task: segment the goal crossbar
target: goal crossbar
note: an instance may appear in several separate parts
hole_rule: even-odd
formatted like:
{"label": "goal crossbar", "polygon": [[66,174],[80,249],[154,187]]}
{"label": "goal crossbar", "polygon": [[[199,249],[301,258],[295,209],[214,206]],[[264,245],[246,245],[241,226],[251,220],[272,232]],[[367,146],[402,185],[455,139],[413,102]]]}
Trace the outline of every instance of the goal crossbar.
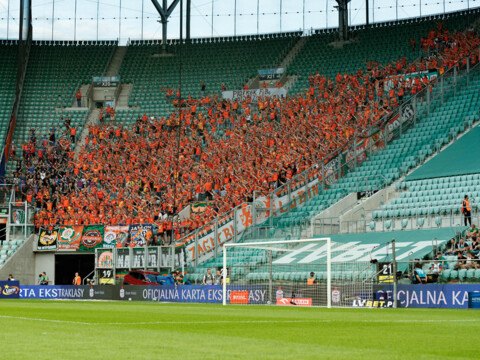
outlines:
{"label": "goal crossbar", "polygon": [[[227,280],[226,282],[227,274],[227,249],[237,247],[246,247],[255,248],[259,246],[266,245],[272,246],[286,244],[298,244],[320,242],[325,241],[327,245],[327,307],[331,309],[331,297],[332,293],[331,284],[331,238],[316,238],[293,240],[264,241],[257,242],[237,243],[227,243],[223,244],[223,272],[224,276],[223,287],[223,305],[227,305]],[[274,251],[278,250],[279,248],[261,248],[264,249]],[[287,250],[282,248],[281,250],[283,251]]]}

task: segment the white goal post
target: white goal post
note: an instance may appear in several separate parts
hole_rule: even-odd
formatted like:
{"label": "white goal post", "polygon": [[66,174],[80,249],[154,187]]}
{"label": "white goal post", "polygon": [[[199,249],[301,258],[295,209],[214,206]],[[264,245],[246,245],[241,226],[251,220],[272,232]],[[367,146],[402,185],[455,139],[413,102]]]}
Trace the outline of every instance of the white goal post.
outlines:
{"label": "white goal post", "polygon": [[[332,307],[332,258],[331,239],[327,237],[323,238],[271,241],[265,241],[241,243],[227,243],[223,245],[223,305],[227,305],[227,284],[233,287],[235,273],[233,272],[235,266],[239,267],[238,271],[239,275],[244,282],[250,278],[255,280],[256,276],[265,283],[268,288],[269,300],[265,303],[273,304],[273,270],[274,264],[273,257],[274,255],[293,253],[304,253],[313,252],[308,248],[314,248],[317,252],[319,247],[315,247],[315,243],[326,247],[326,249],[322,247],[322,251],[326,250],[326,259],[323,260],[322,267],[325,271],[326,295],[326,305],[328,308]],[[240,257],[239,264],[234,264],[230,259],[235,259],[233,256],[229,258],[229,249],[244,249],[245,256],[259,260],[249,261],[247,257]],[[303,278],[297,279],[306,283],[309,279]],[[257,251],[257,257],[255,253],[249,254],[249,251]],[[262,269],[267,271],[262,273],[256,273]],[[317,280],[310,279],[311,281],[317,283]],[[282,290],[280,285],[277,292]],[[279,281],[284,283],[286,279]],[[279,279],[282,275],[277,274]],[[305,274],[310,273],[305,270]],[[292,281],[294,276],[297,276],[292,274]],[[291,268],[296,265],[290,265]],[[308,269],[307,265],[304,269]],[[287,278],[287,274],[283,276]]]}

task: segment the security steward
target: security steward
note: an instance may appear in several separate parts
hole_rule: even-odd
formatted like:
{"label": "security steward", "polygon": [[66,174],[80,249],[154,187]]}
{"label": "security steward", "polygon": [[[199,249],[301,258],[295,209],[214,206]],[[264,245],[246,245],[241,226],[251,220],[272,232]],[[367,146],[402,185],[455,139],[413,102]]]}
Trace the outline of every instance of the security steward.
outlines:
{"label": "security steward", "polygon": [[462,207],[461,210],[464,216],[464,223],[466,227],[467,225],[467,221],[471,227],[471,208],[469,204],[469,198],[466,194],[462,203]]}

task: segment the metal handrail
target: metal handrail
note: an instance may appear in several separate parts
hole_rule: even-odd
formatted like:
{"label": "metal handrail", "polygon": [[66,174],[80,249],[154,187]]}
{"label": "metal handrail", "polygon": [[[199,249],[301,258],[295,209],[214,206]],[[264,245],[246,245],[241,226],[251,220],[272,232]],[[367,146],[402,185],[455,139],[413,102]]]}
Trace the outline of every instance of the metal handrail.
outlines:
{"label": "metal handrail", "polygon": [[93,274],[94,274],[95,270],[92,270],[90,273],[85,276],[82,280],[83,285],[85,285],[86,281],[87,279],[88,281],[89,276]]}

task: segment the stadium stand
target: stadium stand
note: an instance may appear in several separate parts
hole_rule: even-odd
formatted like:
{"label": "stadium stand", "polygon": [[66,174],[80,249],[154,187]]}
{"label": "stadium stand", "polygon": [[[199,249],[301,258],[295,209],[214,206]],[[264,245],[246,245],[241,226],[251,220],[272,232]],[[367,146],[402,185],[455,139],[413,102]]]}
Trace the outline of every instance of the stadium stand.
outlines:
{"label": "stadium stand", "polygon": [[[315,77],[309,95],[283,99],[261,99],[256,103],[220,102],[209,97],[198,99],[189,96],[181,121],[185,121],[179,140],[170,135],[179,125],[180,119],[174,114],[148,120],[147,110],[161,111],[160,107],[151,109],[147,104],[161,104],[160,91],[147,91],[157,87],[145,69],[138,66],[138,81],[127,76],[143,58],[150,67],[154,61],[169,63],[169,58],[149,57],[154,47],[133,46],[127,53],[121,73],[125,75],[125,81],[134,80],[133,105],[145,106],[144,115],[129,127],[103,125],[90,127],[90,136],[74,167],[72,159],[62,159],[69,171],[61,170],[66,174],[82,174],[81,189],[87,201],[80,202],[76,194],[79,184],[70,179],[60,186],[63,197],[58,191],[50,201],[37,194],[29,194],[44,211],[38,214],[38,225],[79,222],[86,223],[116,223],[136,220],[140,222],[158,218],[161,213],[172,215],[193,200],[216,199],[213,210],[196,220],[175,225],[178,239],[187,231],[204,224],[217,215],[238,205],[255,190],[267,190],[310,167],[315,159],[322,158],[396,109],[401,101],[425,88],[427,80],[418,78],[408,84],[394,81],[394,88],[387,93],[382,87],[372,87],[378,78],[435,67],[446,70],[478,44],[478,37],[472,33],[449,33],[439,26],[428,34],[431,43],[425,42],[424,51],[438,50],[438,54],[409,65],[406,58],[397,59],[397,63],[381,68],[376,63],[366,75],[337,75],[334,83],[319,75]],[[74,80],[69,75],[74,67],[81,65],[73,59],[66,63],[72,67],[62,70],[66,80],[58,86],[71,96],[75,89],[75,81],[88,79],[87,73],[100,72],[102,66],[96,56],[78,56],[74,59],[91,59],[91,65]],[[271,45],[262,46],[266,61],[274,61],[280,48],[291,45],[291,37],[262,41]],[[232,54],[248,54],[252,51],[258,51],[258,47],[234,42],[224,44],[224,53],[235,44]],[[209,44],[194,44],[191,49],[198,47],[199,54],[196,58],[200,65],[208,65],[200,59],[212,59]],[[196,82],[204,75],[197,69],[187,75],[187,88],[195,95]],[[326,196],[333,203],[344,195],[345,189],[339,181]],[[178,140],[181,149],[180,172],[175,173],[174,155]],[[15,139],[27,137],[29,127],[20,126]],[[51,149],[44,159],[50,161],[49,154],[69,144],[64,142]],[[253,61],[248,68],[252,76],[261,63]],[[394,167],[389,174],[388,183],[399,177]],[[60,97],[62,106],[68,106],[68,94]],[[108,47],[86,47],[93,51],[108,51]],[[48,53],[49,47],[34,47],[34,51]],[[219,79],[232,69],[220,67]],[[454,40],[461,51],[451,52],[450,47]],[[244,168],[230,176],[230,166]],[[173,227],[169,220],[161,223],[168,229]],[[246,152],[242,150],[247,142],[253,148]],[[248,73],[240,73],[240,86]],[[476,53],[471,60],[472,65],[479,61]],[[38,94],[31,93],[28,99],[33,102]],[[175,188],[183,190],[174,200]],[[166,74],[173,70],[171,62],[166,68]],[[302,118],[300,124],[291,121],[296,117]],[[56,115],[54,123],[58,127],[60,115]],[[172,79],[164,82],[173,86],[176,82]],[[24,105],[25,110],[34,112],[31,106]],[[148,155],[153,151],[158,154],[155,159]],[[38,79],[33,69],[31,81]],[[105,205],[99,213],[97,209],[99,204]],[[117,112],[114,116],[121,120],[122,116]],[[117,161],[111,164],[112,153]],[[47,63],[49,56],[40,57]],[[53,89],[47,96],[52,100]],[[63,47],[54,47],[54,53]],[[253,58],[247,55],[242,61]],[[48,184],[43,184],[49,194]],[[151,93],[158,93],[153,99]],[[129,109],[127,115],[134,115]],[[44,125],[43,132],[49,127]]]}
{"label": "stadium stand", "polygon": [[[178,42],[170,46],[172,54],[179,55],[182,50],[182,97],[199,99],[205,95],[201,90],[201,82],[205,84],[205,93],[210,96],[221,95],[222,83],[228,89],[242,89],[249,79],[256,76],[258,69],[276,67],[288,51],[298,39],[300,33],[286,33],[279,37],[266,38],[260,37],[255,37],[247,39],[237,38],[233,41],[211,41],[207,39],[180,46]],[[177,56],[153,56],[159,52],[159,47],[139,42],[129,46],[120,71],[121,82],[134,83],[133,91],[130,98],[129,105],[133,107],[139,106],[140,110],[136,111],[117,111],[117,121],[121,123],[131,123],[144,113],[166,116],[174,111],[173,103],[166,98],[166,92],[171,90],[174,97],[179,87],[179,79],[178,74],[180,63]]]}
{"label": "stadium stand", "polygon": [[[14,134],[14,143],[23,145],[31,140],[33,134],[38,141],[47,138],[55,131],[57,141],[62,137],[62,130],[65,120],[70,119],[71,126],[77,128],[77,133],[80,134],[88,114],[88,108],[73,108],[75,93],[82,83],[89,84],[93,76],[104,73],[110,55],[115,45],[95,45],[67,46],[63,43],[47,43],[41,45],[37,44],[32,45],[29,64],[28,64],[23,93],[17,123]],[[9,161],[8,166],[12,172],[16,165],[15,161]]]}
{"label": "stadium stand", "polygon": [[[17,193],[38,208],[35,218],[36,227],[80,223],[84,224],[157,223],[161,242],[169,239],[173,228],[178,239],[251,198],[254,191],[269,191],[304,172],[309,177],[320,177],[319,169],[311,166],[333,152],[338,154],[357,136],[376,131],[397,115],[403,116],[404,107],[415,99],[415,124],[386,144],[377,143],[375,148],[355,170],[345,171],[315,197],[303,206],[275,219],[274,226],[285,228],[308,220],[355,189],[370,189],[361,182],[366,177],[381,177],[388,186],[477,120],[478,80],[474,73],[468,82],[443,75],[442,88],[436,80],[418,76],[407,82],[399,81],[397,75],[433,70],[452,74],[455,63],[471,53],[468,66],[477,65],[479,38],[473,31],[462,32],[468,24],[465,16],[450,16],[441,24],[432,21],[393,26],[386,36],[383,28],[356,31],[357,41],[338,50],[327,46],[333,39],[331,33],[311,36],[287,69],[288,74],[300,76],[290,93],[296,94],[285,99],[261,98],[256,101],[220,101],[221,88],[240,89],[257,74],[259,68],[277,66],[299,39],[298,33],[268,37],[253,37],[224,41],[197,41],[183,47],[182,103],[180,118],[176,98],[179,65],[176,57],[157,56],[158,46],[137,42],[130,44],[120,70],[121,82],[134,85],[127,109],[116,109],[110,120],[91,126],[76,159],[71,149],[78,139],[69,140],[69,127],[75,127],[80,134],[89,112],[87,108],[72,108],[75,93],[81,83],[90,83],[92,76],[103,74],[115,46],[94,44],[78,46],[45,43],[33,45],[14,140],[24,148],[8,166],[19,185]],[[173,223],[171,218],[184,207],[196,201],[211,202],[204,212],[188,221]],[[1,256],[8,255],[20,244],[10,243]],[[463,61],[456,68],[463,72],[467,65]],[[422,45],[412,49],[411,39]],[[176,149],[180,148],[177,171]],[[179,44],[171,46],[178,55]],[[206,87],[205,93],[201,91],[202,80]]]}
{"label": "stadium stand", "polygon": [[[380,221],[390,219],[391,228],[406,227],[413,222],[413,226],[437,227],[463,224],[461,213],[461,203],[465,195],[469,195],[472,209],[475,213],[479,210],[477,200],[480,195],[478,191],[480,180],[476,154],[478,150],[476,146],[472,146],[480,133],[480,128],[476,127],[439,154],[409,175],[404,180],[397,183],[398,197],[393,199],[372,214],[374,220]],[[466,107],[461,101],[455,103],[464,108]],[[472,220],[478,223],[478,216]],[[475,104],[474,108],[478,109],[479,105]]]}
{"label": "stadium stand", "polygon": [[9,41],[11,42],[4,42],[0,43],[0,62],[2,65],[0,68],[0,144],[4,144],[15,96],[16,73],[18,52],[17,43]]}
{"label": "stadium stand", "polygon": [[[329,206],[348,193],[366,190],[376,190],[391,183],[407,173],[411,169],[424,162],[427,157],[439,150],[442,146],[455,139],[458,134],[470,126],[479,119],[478,108],[478,95],[479,83],[478,74],[474,72],[468,85],[464,81],[462,89],[456,90],[459,84],[453,85],[453,78],[447,78],[442,90],[438,85],[430,95],[432,100],[429,113],[425,101],[418,104],[415,118],[410,128],[404,127],[403,132],[386,145],[385,150],[380,152],[372,151],[366,152],[366,157],[358,167],[353,170],[345,166],[342,172],[349,171],[328,189],[308,202],[302,207],[295,208],[288,214],[282,216],[275,220],[280,227],[285,228],[308,220]],[[373,212],[373,220],[385,218],[389,219],[400,216],[402,211],[394,212],[386,206],[384,212],[379,211]],[[384,142],[378,141],[378,150],[385,146]],[[377,224],[371,223],[371,229],[377,229]],[[439,92],[444,92],[443,104]],[[378,229],[386,229],[383,225]]]}
{"label": "stadium stand", "polygon": [[[339,49],[328,45],[335,41],[337,33],[326,34],[321,31],[309,38],[305,45],[288,68],[288,73],[300,75],[298,80],[290,91],[290,94],[302,93],[309,88],[311,77],[316,71],[328,78],[333,79],[340,73],[354,74],[360,69],[365,72],[376,62],[385,65],[405,56],[407,62],[412,63],[424,55],[421,48],[422,40],[430,30],[436,26],[437,21],[433,20],[414,23],[408,23],[390,26],[387,31],[374,27],[356,30],[354,34],[354,40]],[[466,28],[469,24],[469,18],[459,14],[452,15],[441,21],[451,32],[460,31]],[[411,39],[415,40],[416,46],[412,50]]]}

